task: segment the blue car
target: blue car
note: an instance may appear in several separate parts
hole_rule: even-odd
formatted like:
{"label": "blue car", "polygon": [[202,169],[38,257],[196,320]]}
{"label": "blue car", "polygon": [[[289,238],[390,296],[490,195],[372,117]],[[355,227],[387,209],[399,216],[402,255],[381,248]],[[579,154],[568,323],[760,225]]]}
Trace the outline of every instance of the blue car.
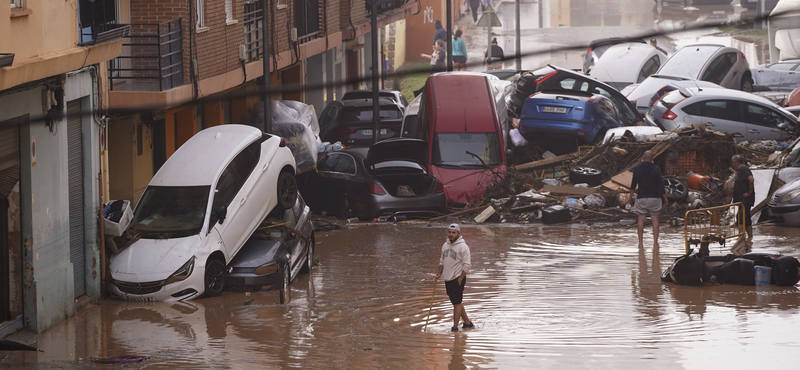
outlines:
{"label": "blue car", "polygon": [[542,149],[548,150],[556,154],[564,154],[576,151],[578,145],[592,145],[598,143],[604,136],[606,130],[622,126],[620,122],[618,110],[611,100],[602,95],[576,90],[546,90],[532,95],[525,100],[521,115],[519,129],[523,136],[529,141],[537,143]]}

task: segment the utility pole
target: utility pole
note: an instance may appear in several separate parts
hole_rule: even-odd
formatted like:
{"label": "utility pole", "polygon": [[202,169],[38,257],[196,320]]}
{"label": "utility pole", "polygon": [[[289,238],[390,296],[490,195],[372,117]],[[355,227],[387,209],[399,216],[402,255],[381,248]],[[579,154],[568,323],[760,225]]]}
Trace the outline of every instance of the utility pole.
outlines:
{"label": "utility pole", "polygon": [[372,59],[372,98],[373,112],[372,116],[373,126],[373,143],[377,143],[380,139],[380,117],[379,94],[378,41],[377,12],[377,0],[371,0],[371,37]]}
{"label": "utility pole", "polygon": [[521,37],[520,14],[520,0],[515,0],[515,35],[516,39],[515,44],[515,67],[517,71],[521,70]]}
{"label": "utility pole", "polygon": [[263,46],[262,61],[263,72],[262,81],[262,88],[261,95],[264,106],[264,125],[259,128],[268,133],[272,132],[271,111],[271,99],[270,95],[271,83],[271,77],[269,61],[269,32],[267,23],[268,7],[268,0],[262,0],[262,48]]}
{"label": "utility pole", "polygon": [[452,4],[451,6],[452,0],[446,0],[446,32],[447,36],[446,45],[446,71],[453,71],[452,50]]}

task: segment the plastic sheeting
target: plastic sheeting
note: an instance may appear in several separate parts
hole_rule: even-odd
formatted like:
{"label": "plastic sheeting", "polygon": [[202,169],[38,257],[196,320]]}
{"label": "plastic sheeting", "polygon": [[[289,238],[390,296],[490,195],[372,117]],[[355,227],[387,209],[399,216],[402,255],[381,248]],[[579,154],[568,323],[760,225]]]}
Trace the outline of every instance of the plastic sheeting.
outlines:
{"label": "plastic sheeting", "polygon": [[282,100],[280,101],[272,101],[272,133],[281,136],[287,141],[287,145],[295,157],[298,173],[305,172],[314,169],[318,156],[317,151],[321,144],[319,137],[320,130],[314,106],[296,101]]}

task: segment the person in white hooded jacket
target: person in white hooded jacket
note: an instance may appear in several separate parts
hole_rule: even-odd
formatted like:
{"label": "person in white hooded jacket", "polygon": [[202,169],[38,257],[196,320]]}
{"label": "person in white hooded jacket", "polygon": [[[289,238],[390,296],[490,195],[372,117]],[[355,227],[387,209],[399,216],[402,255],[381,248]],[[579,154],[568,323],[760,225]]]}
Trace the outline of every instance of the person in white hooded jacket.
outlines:
{"label": "person in white hooded jacket", "polygon": [[460,235],[460,226],[454,223],[449,226],[447,232],[447,239],[443,245],[437,273],[435,277],[437,281],[442,277],[445,281],[446,290],[454,309],[453,319],[454,321],[453,332],[458,331],[458,327],[459,321],[463,319],[463,323],[462,328],[472,328],[475,326],[468,317],[462,302],[463,300],[463,293],[466,282],[466,278],[471,266],[471,260],[469,247]]}

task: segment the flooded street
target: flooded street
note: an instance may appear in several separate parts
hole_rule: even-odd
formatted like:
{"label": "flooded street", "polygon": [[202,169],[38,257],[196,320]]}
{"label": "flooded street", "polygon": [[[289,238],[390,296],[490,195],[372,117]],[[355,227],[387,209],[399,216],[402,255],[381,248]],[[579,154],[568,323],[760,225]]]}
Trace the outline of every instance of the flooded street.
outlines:
{"label": "flooded street", "polygon": [[[88,359],[122,355],[148,356],[147,361],[130,364],[125,368],[170,369],[234,369],[257,368],[340,369],[493,369],[752,368],[766,363],[789,369],[797,364],[800,354],[800,290],[796,287],[754,287],[733,285],[692,287],[660,282],[660,273],[683,249],[683,228],[662,227],[661,250],[637,249],[635,227],[600,227],[577,223],[559,226],[523,225],[462,226],[462,234],[471,248],[473,271],[469,274],[464,304],[476,327],[451,334],[452,308],[441,284],[434,289],[432,277],[445,236],[444,224],[379,224],[346,226],[337,231],[318,232],[316,254],[320,264],[308,275],[301,275],[291,285],[291,302],[280,306],[277,292],[225,292],[221,297],[177,303],[131,303],[109,300],[85,309],[39,336],[35,345],[45,353],[6,353],[0,361],[0,369],[112,368]],[[793,256],[800,255],[796,242],[800,229],[757,226],[754,252],[775,252]],[[426,332],[425,324],[432,297],[433,304]],[[718,245],[712,245],[712,254],[724,253]],[[652,235],[646,230],[646,246]]]}

